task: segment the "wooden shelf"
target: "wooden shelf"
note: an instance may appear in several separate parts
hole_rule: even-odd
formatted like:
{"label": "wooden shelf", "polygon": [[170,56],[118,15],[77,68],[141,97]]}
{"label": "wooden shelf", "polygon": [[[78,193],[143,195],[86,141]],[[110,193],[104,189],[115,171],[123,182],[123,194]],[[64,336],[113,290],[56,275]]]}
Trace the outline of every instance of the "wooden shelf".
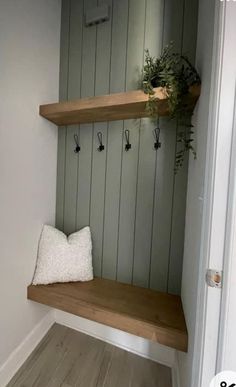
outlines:
{"label": "wooden shelf", "polygon": [[118,283],[114,281],[96,278],[92,281],[85,283],[78,282],[61,284],[28,286],[28,299],[98,322],[162,344],[183,351],[187,352],[188,338],[187,331],[180,297],[130,285]]}
{"label": "wooden shelf", "polygon": [[[40,105],[40,115],[59,126],[65,125],[85,123],[109,121],[140,118],[149,116],[145,108],[148,100],[148,95],[141,90],[127,92],[93,97],[81,99],[74,101],[63,102],[44,105]],[[159,116],[169,116],[168,99],[163,88],[155,88],[155,95],[157,99],[158,110]],[[200,85],[194,85],[189,90],[189,92],[186,96],[186,109],[192,112],[200,94]]]}

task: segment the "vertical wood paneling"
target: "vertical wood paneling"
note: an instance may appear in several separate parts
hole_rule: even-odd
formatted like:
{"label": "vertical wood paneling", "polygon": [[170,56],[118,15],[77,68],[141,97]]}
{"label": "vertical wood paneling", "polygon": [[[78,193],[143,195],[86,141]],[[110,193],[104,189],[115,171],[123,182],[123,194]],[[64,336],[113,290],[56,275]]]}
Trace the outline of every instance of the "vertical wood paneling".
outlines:
{"label": "vertical wood paneling", "polygon": [[[183,25],[184,9],[184,1],[186,0],[181,0],[177,2],[173,2],[172,0],[166,0],[165,3],[164,28],[164,35],[163,44],[165,45],[172,41],[173,41],[175,50],[180,52],[182,48]],[[171,222],[170,236],[169,243],[169,252],[168,275],[168,279],[167,286],[166,290],[169,291],[169,284],[170,270],[177,270],[176,254],[175,247],[177,250],[182,242],[178,240],[177,246],[172,245],[172,239],[179,230],[175,229],[173,221],[173,208],[178,205],[181,200],[179,200],[178,194],[175,190],[176,179],[179,179],[179,175],[172,175],[172,182],[170,189],[172,193],[172,199],[170,203],[172,213]],[[177,127],[175,121],[170,123],[170,127],[176,134]],[[181,220],[185,218],[185,212],[180,214]],[[176,149],[174,153],[175,156]],[[173,167],[174,170],[174,164]]]}
{"label": "vertical wood paneling", "polygon": [[117,273],[117,254],[118,242],[119,220],[119,210],[120,188],[121,161],[122,153],[122,145],[123,125],[123,121],[118,121],[109,125],[109,129],[107,143],[107,161],[106,184],[105,199],[104,222],[103,256],[102,274],[103,278],[116,279]]}
{"label": "vertical wood paneling", "polygon": [[69,51],[70,29],[70,20],[71,0],[62,0],[61,23],[61,27],[60,50],[60,78],[59,93],[59,97],[60,101],[67,100],[68,96],[68,83],[69,61]]}
{"label": "vertical wood paneling", "polygon": [[[104,219],[104,201],[105,195],[106,173],[107,143],[107,132],[108,124],[106,123],[94,123],[93,151],[92,177],[91,186],[91,193],[90,222],[93,238],[93,256],[94,272],[96,276],[101,276],[102,272],[103,239]],[[95,81],[95,95],[109,94],[110,78],[110,61],[111,39],[111,35],[112,13],[108,22],[98,25],[97,30],[96,58]],[[97,149],[99,145],[97,134],[98,132],[102,133],[103,142],[105,147],[104,151],[100,152]],[[110,0],[105,1],[110,7],[112,10],[112,1]],[[105,3],[99,0],[98,4]]]}
{"label": "vertical wood paneling", "polygon": [[196,47],[196,39],[197,33],[198,19],[197,14],[198,16],[198,0],[185,0],[184,18],[183,35],[182,46],[182,50],[183,54],[187,55],[193,64],[195,63]]}
{"label": "vertical wood paneling", "polygon": [[[123,121],[109,122],[107,145],[107,163],[105,195],[104,224],[103,255],[103,259],[102,274],[105,278],[116,279],[117,271],[117,250],[118,242],[119,220],[120,179],[121,171],[122,144],[123,128]],[[128,4],[127,0],[113,0],[112,40],[111,45],[110,93],[124,91],[125,87],[126,51],[128,16]]]}
{"label": "vertical wood paneling", "polygon": [[126,90],[130,90],[137,89],[140,85],[141,73],[143,62],[144,36],[145,26],[146,4],[147,0],[129,0],[128,38],[127,45],[127,58],[126,81]]}
{"label": "vertical wood paneling", "polygon": [[65,176],[65,188],[64,193],[65,191],[64,212],[64,231],[67,235],[71,233],[75,230],[76,218],[76,197],[77,177],[77,173],[78,155],[74,151],[75,146],[74,141],[74,133],[78,134],[78,126],[67,126],[66,145],[66,153]]}
{"label": "vertical wood paneling", "polygon": [[76,227],[77,230],[89,225],[90,221],[90,201],[91,179],[92,151],[93,137],[93,125],[89,124],[80,125],[79,135],[81,149],[79,153],[78,177],[77,198],[77,204]]}
{"label": "vertical wood paneling", "polygon": [[184,6],[184,0],[172,1],[174,0],[165,0],[164,9],[164,19],[163,42],[164,47],[172,41],[176,51],[180,52],[182,45],[183,20]]}
{"label": "vertical wood paneling", "polygon": [[[156,125],[149,119],[142,119],[141,124],[139,152],[138,178],[137,187],[137,194],[135,232],[134,261],[133,274],[133,283],[140,286],[149,287],[150,264],[153,212],[153,195],[155,180],[155,174],[156,152],[154,149],[154,143],[153,130]],[[146,15],[144,37],[144,48],[148,48],[152,56],[156,56],[160,54],[162,41],[163,7],[163,1],[146,0]]]}
{"label": "vertical wood paneling", "polygon": [[[80,126],[80,138],[81,150],[79,156],[78,176],[77,199],[77,229],[79,229],[90,224],[90,203],[91,181],[92,151],[93,153],[93,124],[84,124]],[[96,49],[97,27],[93,26],[88,28],[83,24],[83,43],[81,61],[82,70],[81,73],[81,97],[94,96],[95,82],[96,56]],[[84,0],[84,12],[90,8],[97,5],[97,0]]]}
{"label": "vertical wood paneling", "polygon": [[[140,120],[135,121],[125,122],[125,129],[130,130],[130,141],[132,148],[126,153],[123,146],[122,163],[122,172],[121,181],[120,200],[119,231],[118,245],[117,278],[120,282],[131,283],[132,279],[133,265],[134,241],[135,214],[136,206],[137,175],[138,161],[139,137],[140,125]],[[125,143],[124,137],[122,142]]]}
{"label": "vertical wood paneling", "polygon": [[77,99],[81,97],[81,57],[83,41],[83,0],[71,0],[70,30],[70,35],[69,58],[68,91],[68,99]]}
{"label": "vertical wood paneling", "polygon": [[[174,171],[176,139],[176,123],[166,119],[160,119],[161,137],[162,146],[160,151],[158,151],[154,197],[154,208],[153,227],[151,259],[150,282],[150,287],[160,291],[168,291],[168,286],[170,259],[170,244],[172,228],[172,214],[174,195]],[[163,40],[162,42],[163,48],[172,41],[177,52],[181,49],[182,35],[183,8],[184,4],[183,0],[176,2],[169,0],[165,0],[163,9],[164,13],[163,18]],[[186,215],[182,214],[183,218]]]}
{"label": "vertical wood paneling", "polygon": [[[182,264],[183,260],[184,246],[185,218],[187,188],[188,166],[188,158],[187,156],[183,166],[179,171],[174,180],[174,190],[172,216],[172,224],[170,248],[169,276],[168,281],[168,291],[171,293],[179,294],[181,290]],[[184,0],[183,8],[182,34],[181,51],[184,53],[188,53],[189,58],[194,62],[195,55],[196,41],[193,40],[193,35],[196,36],[197,30],[197,20],[196,15],[197,7],[196,0]],[[177,150],[179,146],[177,143]]]}
{"label": "vertical wood paneling", "polygon": [[168,118],[166,119],[161,119],[160,124],[161,132],[160,136],[161,148],[157,151],[156,170],[154,197],[153,220],[151,259],[150,282],[150,288],[160,291],[167,291],[169,259],[170,238],[172,211],[173,185],[173,170],[175,155],[176,132],[174,127],[170,123]]}
{"label": "vertical wood paneling", "polygon": [[58,128],[58,147],[57,170],[57,178],[56,201],[56,227],[61,230],[65,229],[64,228],[64,198],[65,176],[65,160],[66,138],[66,129],[65,127],[62,127]]}
{"label": "vertical wood paneling", "polygon": [[[112,30],[111,53],[111,57],[110,80],[110,91],[115,93],[124,91],[126,86],[126,70],[127,62],[126,58],[127,50],[128,28],[129,2],[128,0],[113,0],[113,15]],[[110,122],[110,126],[111,124],[114,122]]]}
{"label": "vertical wood paneling", "polygon": [[135,236],[133,272],[133,282],[135,285],[148,287],[149,282],[150,260],[151,239],[152,225],[153,199],[153,194],[155,174],[155,152],[153,149],[153,140],[152,131],[153,125],[151,125],[149,120],[142,120],[140,137],[139,154],[138,176],[137,189],[136,218],[135,216]]}
{"label": "vertical wood paneling", "polygon": [[[68,86],[68,100],[79,98],[81,94],[81,83],[80,85],[81,77],[81,63],[82,41],[83,1],[71,0],[70,19],[70,29],[69,52],[69,63]],[[78,134],[78,125],[75,125],[67,127],[66,145],[65,190],[64,219],[64,231],[68,234],[74,231],[76,226],[76,216],[77,194],[77,176],[79,155],[74,152],[75,145],[74,138],[74,134]]]}
{"label": "vertical wood paneling", "polygon": [[[70,1],[62,1],[61,23],[60,62],[60,75],[59,100],[67,100],[68,80],[68,72],[69,52],[70,10]],[[56,212],[56,225],[59,229],[63,229],[64,219],[64,198],[65,176],[65,160],[66,138],[66,128],[61,126],[58,130],[58,149],[57,172],[57,189]]]}
{"label": "vertical wood paneling", "polygon": [[[102,255],[103,233],[104,211],[104,199],[105,187],[106,165],[107,134],[107,127],[106,129],[102,123],[100,125],[98,124],[94,127],[93,150],[92,178],[91,195],[91,202],[90,223],[93,239],[93,258],[94,272],[96,276],[101,276],[102,272]],[[99,130],[103,136],[103,143],[105,147],[104,151],[100,152],[97,150],[99,143],[97,137],[97,133]]]}
{"label": "vertical wood paneling", "polygon": [[[119,239],[118,242],[118,268],[117,277],[120,282],[132,282],[134,251],[134,240],[137,185],[139,147],[140,127],[140,120],[130,120],[124,122],[124,128],[130,130],[130,140],[132,147],[129,152],[123,152],[121,183],[120,212]],[[140,0],[129,0],[129,7],[128,31],[127,54],[126,88],[126,90],[137,88],[139,86],[140,76],[143,60],[144,39],[146,6],[146,1]]]}
{"label": "vertical wood paneling", "polygon": [[[155,152],[153,130],[156,124],[147,119],[104,123],[86,124],[65,129],[60,129],[58,149],[57,226],[69,233],[90,224],[93,238],[94,271],[96,275],[152,288],[163,291],[178,293],[180,288],[182,262],[187,174],[187,165],[174,178],[174,167],[176,140],[176,125],[168,119],[160,119],[162,148]],[[61,84],[60,99],[83,97],[127,90],[136,89],[140,86],[141,73],[144,57],[144,48],[149,48],[151,55],[157,56],[164,45],[174,40],[175,50],[182,50],[193,58],[195,50],[197,0],[85,0],[63,1],[62,19]],[[85,27],[83,20],[86,10],[104,2],[111,6],[111,16],[109,21],[94,27]],[[131,151],[125,152],[124,129],[130,129]],[[104,152],[98,152],[97,131],[103,132]],[[81,147],[79,154],[74,153],[74,133],[78,133]]]}

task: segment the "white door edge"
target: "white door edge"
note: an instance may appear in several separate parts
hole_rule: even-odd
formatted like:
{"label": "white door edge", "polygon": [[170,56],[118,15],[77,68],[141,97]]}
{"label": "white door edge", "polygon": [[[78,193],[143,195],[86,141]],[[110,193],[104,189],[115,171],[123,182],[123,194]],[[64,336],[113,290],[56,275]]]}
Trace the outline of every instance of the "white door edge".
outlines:
{"label": "white door edge", "polygon": [[[227,369],[228,363],[226,358],[229,356],[227,352],[229,343],[233,347],[232,337],[230,337],[230,333],[229,324],[232,323],[230,313],[230,298],[235,294],[231,294],[233,291],[232,286],[235,276],[235,270],[234,270],[236,254],[236,86],[235,88],[234,111],[233,134],[231,156],[231,162],[229,184],[228,209],[227,214],[225,250],[223,272],[223,283],[220,318],[217,361],[216,370],[217,373]],[[231,369],[232,371],[236,371],[236,369]]]}
{"label": "white door edge", "polygon": [[[221,141],[225,136],[222,125],[222,95],[223,91],[222,79],[225,39],[225,30],[226,2],[218,0],[215,3],[215,17],[212,71],[208,128],[207,156],[206,160],[205,183],[201,245],[200,264],[198,285],[199,293],[198,299],[193,362],[192,367],[192,387],[208,387],[210,378],[216,373],[217,365],[217,354],[220,314],[221,290],[207,287],[205,279],[206,270],[210,267],[213,269],[223,270],[223,263],[225,239],[226,238],[222,237],[220,248],[217,238],[217,223],[221,215],[222,221],[221,230],[225,232],[225,227],[227,214],[228,190],[228,178],[227,169],[229,172],[230,156],[225,153],[225,161],[224,165],[220,162],[222,159],[222,145]],[[231,141],[230,128],[227,133],[226,144],[227,147],[231,146]],[[219,175],[223,175],[222,187],[219,186]],[[218,213],[220,208],[224,208],[224,212]]]}

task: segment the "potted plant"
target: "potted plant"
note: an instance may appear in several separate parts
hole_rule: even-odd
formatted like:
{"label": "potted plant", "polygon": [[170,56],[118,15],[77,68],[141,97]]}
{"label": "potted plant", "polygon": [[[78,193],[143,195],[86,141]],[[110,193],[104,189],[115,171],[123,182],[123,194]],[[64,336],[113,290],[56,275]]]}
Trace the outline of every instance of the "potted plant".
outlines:
{"label": "potted plant", "polygon": [[143,77],[142,84],[144,92],[150,96],[146,106],[150,116],[154,117],[158,117],[158,112],[154,88],[159,87],[163,88],[168,98],[168,102],[170,113],[170,117],[177,120],[177,142],[181,144],[176,153],[175,168],[175,173],[182,166],[186,152],[191,151],[195,159],[196,157],[196,152],[192,144],[193,125],[191,123],[192,111],[186,108],[185,97],[188,94],[190,86],[202,83],[196,70],[192,65],[187,57],[178,53],[173,52],[173,43],[165,47],[160,57],[158,58],[151,57],[149,51],[145,49],[145,63],[143,69]]}

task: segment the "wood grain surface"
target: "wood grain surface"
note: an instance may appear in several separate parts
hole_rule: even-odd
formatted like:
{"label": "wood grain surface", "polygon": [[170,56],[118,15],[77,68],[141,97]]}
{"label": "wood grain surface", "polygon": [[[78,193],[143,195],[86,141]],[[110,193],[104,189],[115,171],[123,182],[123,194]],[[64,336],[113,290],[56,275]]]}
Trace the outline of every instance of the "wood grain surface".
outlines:
{"label": "wood grain surface", "polygon": [[[49,104],[40,106],[40,115],[59,126],[69,125],[83,123],[99,122],[148,117],[148,113],[146,109],[146,103],[148,100],[148,95],[141,90],[123,92],[108,95],[91,97],[76,100]],[[168,98],[164,88],[159,87],[154,89],[157,100],[158,116],[168,116],[169,114]],[[200,94],[200,85],[195,85],[190,88],[189,93],[186,97],[186,109],[192,111]]]}
{"label": "wood grain surface", "polygon": [[61,284],[28,286],[28,299],[101,323],[160,343],[177,349],[183,351],[187,351],[188,336],[180,297],[118,282],[99,278],[95,278],[93,281],[82,283],[78,282]]}
{"label": "wood grain surface", "polygon": [[7,387],[122,387],[171,387],[171,370],[167,367],[143,358],[86,335],[60,325],[55,324],[40,343],[10,382]]}

